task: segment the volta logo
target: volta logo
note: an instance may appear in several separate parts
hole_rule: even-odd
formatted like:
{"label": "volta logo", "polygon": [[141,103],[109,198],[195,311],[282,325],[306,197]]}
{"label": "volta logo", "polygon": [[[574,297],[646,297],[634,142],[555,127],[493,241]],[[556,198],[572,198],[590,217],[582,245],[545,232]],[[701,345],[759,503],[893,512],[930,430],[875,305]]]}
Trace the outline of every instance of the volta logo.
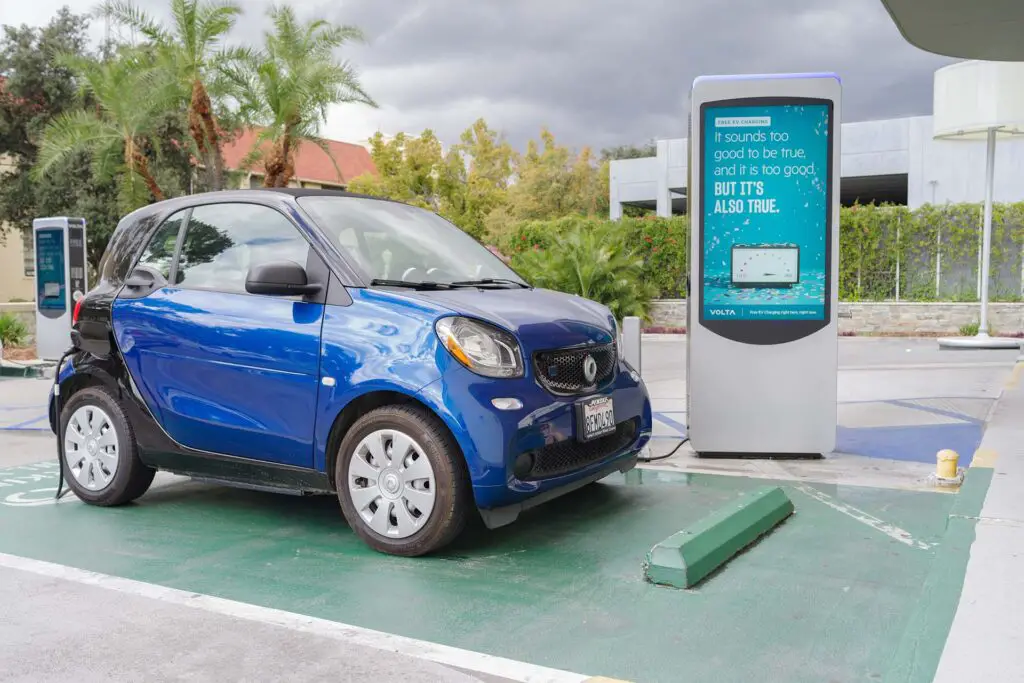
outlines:
{"label": "volta logo", "polygon": [[733,309],[715,309],[714,307],[711,311],[711,315],[730,316],[735,316],[737,312]]}

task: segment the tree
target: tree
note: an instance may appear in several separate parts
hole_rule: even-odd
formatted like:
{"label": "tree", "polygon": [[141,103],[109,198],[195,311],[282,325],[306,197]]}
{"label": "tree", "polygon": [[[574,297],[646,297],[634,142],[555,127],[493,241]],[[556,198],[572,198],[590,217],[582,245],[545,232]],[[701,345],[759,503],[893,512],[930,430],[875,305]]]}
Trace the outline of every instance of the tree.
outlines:
{"label": "tree", "polygon": [[76,106],[74,74],[54,58],[58,51],[83,54],[87,40],[87,17],[73,14],[65,7],[43,28],[4,26],[0,42],[0,156],[8,157],[13,168],[8,172],[0,173],[0,239],[6,226],[28,224],[33,217],[46,213],[41,207],[38,196],[41,189],[31,181],[29,172],[36,160],[38,136],[51,118]]}
{"label": "tree", "polygon": [[632,145],[622,145],[601,149],[601,161],[629,159],[652,157],[657,156],[657,144],[653,140],[640,146]]}
{"label": "tree", "polygon": [[100,6],[100,14],[138,31],[155,45],[159,68],[167,70],[168,82],[187,109],[189,133],[207,167],[210,189],[223,190],[225,180],[221,133],[210,94],[210,84],[215,81],[221,67],[230,59],[241,55],[241,51],[222,48],[221,40],[231,29],[242,11],[240,6],[231,1],[187,0],[170,0],[172,23],[168,30],[128,0],[108,0]]}
{"label": "tree", "polygon": [[269,10],[274,29],[266,35],[263,49],[238,55],[233,66],[225,71],[238,101],[242,118],[261,128],[246,164],[263,161],[266,187],[285,187],[294,174],[294,156],[301,143],[310,142],[321,147],[334,162],[329,147],[318,135],[330,106],[345,103],[361,103],[375,108],[377,104],[362,88],[356,70],[347,62],[339,62],[334,55],[334,50],[350,42],[363,40],[362,32],[355,26],[338,26],[317,18],[301,25],[289,6]]}
{"label": "tree", "polygon": [[78,55],[64,55],[60,60],[79,75],[82,94],[95,105],[89,108],[66,111],[52,120],[44,130],[32,177],[38,182],[43,181],[47,172],[69,156],[82,151],[91,154],[93,176],[100,178],[118,176],[120,180],[120,202],[122,210],[129,211],[153,199],[162,200],[166,196],[155,180],[147,152],[154,149],[153,134],[157,119],[167,104],[156,95],[166,92],[159,80],[160,74],[153,66],[152,55],[143,50],[121,49],[116,57],[102,61]]}
{"label": "tree", "polygon": [[361,175],[350,182],[349,187],[353,192],[389,198],[436,211],[440,208],[439,187],[442,162],[441,145],[433,131],[426,129],[417,138],[400,133],[387,142],[379,132],[370,138],[371,154],[378,173]]}
{"label": "tree", "polygon": [[479,119],[461,135],[459,144],[455,145],[446,158],[439,181],[439,192],[442,198],[442,212],[468,233],[477,237],[483,236],[486,231],[486,218],[495,210],[505,205],[512,174],[512,165],[516,154],[511,146],[493,130],[489,128],[483,119]]}
{"label": "tree", "polygon": [[529,220],[553,218],[574,214],[588,215],[598,213],[600,205],[599,192],[607,193],[597,186],[601,171],[595,167],[592,152],[586,146],[577,155],[566,147],[558,144],[550,130],[542,129],[540,145],[535,141],[529,141],[526,154],[519,158],[515,167],[516,181],[509,189],[509,214],[516,220]]}

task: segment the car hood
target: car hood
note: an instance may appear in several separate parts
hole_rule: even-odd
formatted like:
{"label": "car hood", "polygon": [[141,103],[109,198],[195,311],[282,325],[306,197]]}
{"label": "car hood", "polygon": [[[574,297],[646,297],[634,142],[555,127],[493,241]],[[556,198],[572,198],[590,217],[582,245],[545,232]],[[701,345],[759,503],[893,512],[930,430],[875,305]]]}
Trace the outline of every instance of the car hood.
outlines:
{"label": "car hood", "polygon": [[455,313],[483,319],[514,332],[522,344],[531,350],[554,348],[591,343],[607,343],[613,340],[614,320],[606,306],[574,295],[543,289],[464,289],[414,292],[414,296],[444,307]]}

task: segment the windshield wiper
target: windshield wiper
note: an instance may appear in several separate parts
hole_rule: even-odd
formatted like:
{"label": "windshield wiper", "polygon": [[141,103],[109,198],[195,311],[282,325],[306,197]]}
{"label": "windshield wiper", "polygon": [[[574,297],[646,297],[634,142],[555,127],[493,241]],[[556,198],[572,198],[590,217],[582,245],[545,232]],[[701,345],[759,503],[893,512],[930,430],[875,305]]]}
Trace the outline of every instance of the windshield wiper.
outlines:
{"label": "windshield wiper", "polygon": [[451,286],[460,287],[489,286],[487,285],[510,285],[522,288],[530,288],[530,286],[524,283],[509,279],[499,278],[485,278],[481,279],[457,281],[450,283]]}
{"label": "windshield wiper", "polygon": [[411,281],[384,279],[374,279],[370,282],[371,286],[394,287],[399,287],[428,290],[451,289],[452,285],[445,283],[433,281]]}

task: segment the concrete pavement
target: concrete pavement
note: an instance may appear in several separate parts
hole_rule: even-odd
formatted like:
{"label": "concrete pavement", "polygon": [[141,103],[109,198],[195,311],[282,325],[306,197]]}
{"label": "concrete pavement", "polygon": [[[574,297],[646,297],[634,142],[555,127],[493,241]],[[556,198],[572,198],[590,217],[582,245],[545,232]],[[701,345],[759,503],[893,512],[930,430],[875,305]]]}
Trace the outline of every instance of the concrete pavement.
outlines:
{"label": "concrete pavement", "polygon": [[1024,494],[1024,358],[1007,381],[1003,395],[987,428],[980,448],[994,465],[994,476],[980,514],[976,520],[975,533],[961,596],[935,679],[936,683],[952,683],[962,681],[1024,681]]}
{"label": "concrete pavement", "polygon": [[104,683],[112,681],[207,681],[214,683],[233,681],[413,681],[427,683],[506,683],[512,679],[487,674],[471,673],[424,659],[358,644],[327,629],[319,629],[308,619],[301,623],[274,623],[257,609],[246,618],[141,595],[127,593],[73,579],[50,576],[0,566],[0,604],[4,605],[4,617],[0,622],[0,681],[31,683],[58,680]]}

